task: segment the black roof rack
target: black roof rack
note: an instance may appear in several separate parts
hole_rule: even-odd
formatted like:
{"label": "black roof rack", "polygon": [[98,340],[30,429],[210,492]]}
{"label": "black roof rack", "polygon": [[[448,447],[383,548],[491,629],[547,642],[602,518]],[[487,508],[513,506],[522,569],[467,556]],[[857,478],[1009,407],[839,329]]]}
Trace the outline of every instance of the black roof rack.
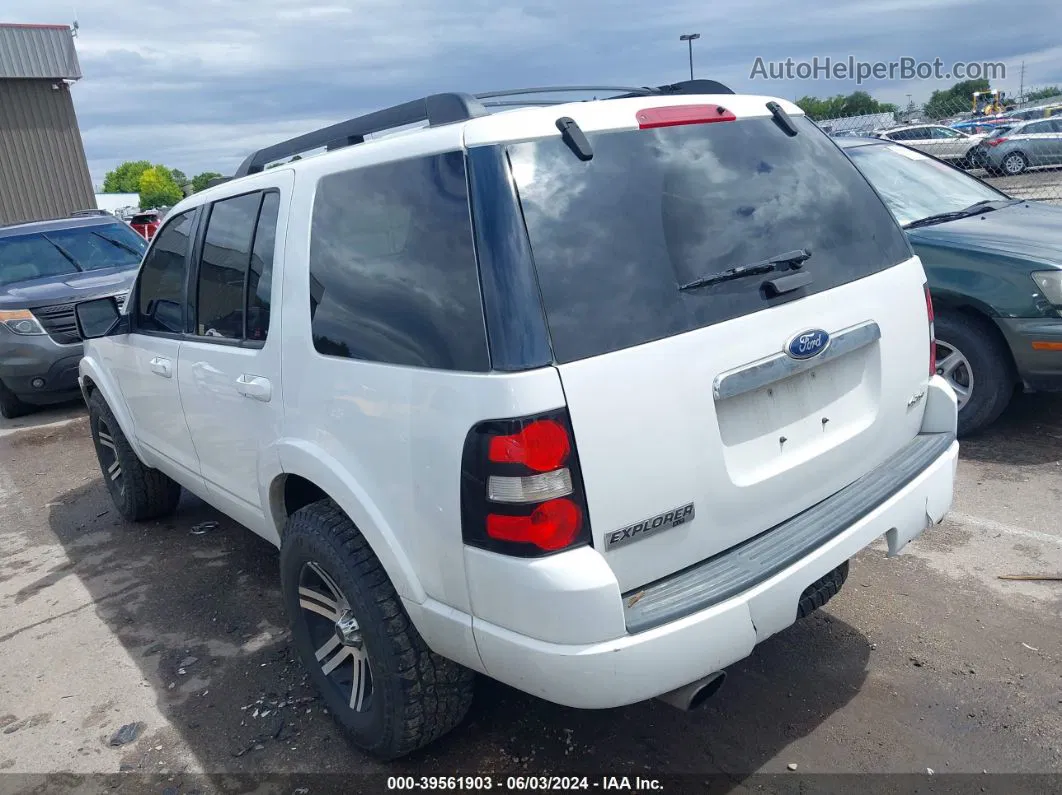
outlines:
{"label": "black roof rack", "polygon": [[439,93],[354,118],[289,139],[251,153],[240,165],[233,176],[214,179],[209,183],[210,187],[233,179],[260,172],[270,163],[318,148],[332,150],[363,143],[366,135],[425,122],[434,127],[488,115],[487,107],[514,107],[518,106],[563,104],[563,100],[504,100],[499,98],[555,93],[590,92],[615,94],[605,99],[631,98],[641,96],[707,94],[734,94],[731,89],[714,80],[691,80],[657,87],[577,86],[552,86],[501,90],[472,95],[463,93]]}

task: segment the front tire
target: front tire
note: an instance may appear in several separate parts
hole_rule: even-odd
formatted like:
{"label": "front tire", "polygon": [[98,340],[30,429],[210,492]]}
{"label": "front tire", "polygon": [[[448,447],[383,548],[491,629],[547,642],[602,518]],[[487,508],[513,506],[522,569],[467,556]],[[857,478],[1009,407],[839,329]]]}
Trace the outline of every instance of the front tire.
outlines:
{"label": "front tire", "polygon": [[1,380],[0,383],[0,415],[7,419],[13,419],[21,417],[31,412],[33,407],[20,400]]}
{"label": "front tire", "polygon": [[980,431],[995,421],[1008,406],[1013,396],[1015,383],[1009,351],[987,325],[987,321],[955,313],[938,314],[935,320],[935,330],[937,342],[937,372],[951,385],[959,400],[958,433],[961,437]]}
{"label": "front tire", "polygon": [[90,429],[105,484],[117,510],[126,521],[137,522],[160,518],[175,511],[181,495],[181,486],[161,472],[142,463],[128,442],[107,403],[99,391],[94,391],[89,400]]}
{"label": "front tire", "polygon": [[358,748],[379,759],[392,760],[408,754],[446,735],[463,720],[471,704],[474,673],[431,651],[410,621],[390,580],[363,536],[335,503],[324,499],[300,509],[290,517],[283,536],[280,558],[282,592],[293,634],[294,645],[331,714]]}

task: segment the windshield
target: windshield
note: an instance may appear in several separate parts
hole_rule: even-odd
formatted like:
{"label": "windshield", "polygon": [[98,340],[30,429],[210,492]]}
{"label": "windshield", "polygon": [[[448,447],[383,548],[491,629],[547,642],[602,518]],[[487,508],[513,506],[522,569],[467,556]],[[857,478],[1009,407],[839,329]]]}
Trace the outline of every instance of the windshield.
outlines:
{"label": "windshield", "polygon": [[110,268],[138,266],[147,245],[146,241],[122,223],[101,224],[0,238],[0,287],[21,282]]}
{"label": "windshield", "polygon": [[849,155],[871,184],[881,195],[899,223],[903,225],[934,215],[961,211],[979,202],[1004,200],[1008,197],[960,171],[912,150],[897,146],[882,146],[872,145],[846,150]]}
{"label": "windshield", "polygon": [[509,146],[508,150],[532,249],[555,356],[560,363],[593,356],[714,324],[771,307],[761,291],[762,278],[741,278],[683,292],[679,286],[803,248],[812,254],[800,267],[814,278],[804,295],[824,291],[890,267],[912,256],[904,234],[866,181],[825,133],[803,116],[792,119],[799,133],[791,138],[769,117],[658,129],[588,134],[594,158],[584,163],[557,137]]}

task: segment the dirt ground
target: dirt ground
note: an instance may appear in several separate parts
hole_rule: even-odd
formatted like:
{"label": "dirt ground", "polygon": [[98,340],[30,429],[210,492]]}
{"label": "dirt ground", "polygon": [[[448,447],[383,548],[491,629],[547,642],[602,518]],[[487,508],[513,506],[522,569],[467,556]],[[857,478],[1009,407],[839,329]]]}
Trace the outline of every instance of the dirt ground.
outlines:
{"label": "dirt ground", "polygon": [[[1062,575],[1062,397],[1021,396],[994,429],[963,444],[955,506],[949,519],[890,561],[880,544],[857,557],[845,588],[825,609],[762,644],[749,659],[729,669],[726,684],[702,711],[687,714],[656,701],[608,711],[582,712],[545,703],[491,681],[481,681],[471,715],[455,733],[429,749],[385,768],[348,747],[315,697],[289,644],[278,591],[277,556],[273,548],[195,499],[186,497],[177,515],[165,522],[133,527],[117,519],[101,481],[82,408],[75,406],[0,425],[0,791],[74,791],[105,779],[91,774],[135,773],[150,792],[204,792],[283,773],[276,792],[323,792],[325,781],[342,782],[346,791],[385,791],[385,776],[575,774],[619,776],[686,775],[674,781],[726,791],[785,791],[786,782],[805,774],[917,774],[921,783],[967,772],[959,792],[1002,773],[1057,774],[1062,785],[1062,583],[1003,580],[1001,574]],[[111,746],[116,730],[135,723],[136,740]],[[316,786],[295,787],[291,774],[316,774]],[[221,524],[199,535],[192,528],[209,519]],[[999,791],[1025,791],[1011,783]]]}

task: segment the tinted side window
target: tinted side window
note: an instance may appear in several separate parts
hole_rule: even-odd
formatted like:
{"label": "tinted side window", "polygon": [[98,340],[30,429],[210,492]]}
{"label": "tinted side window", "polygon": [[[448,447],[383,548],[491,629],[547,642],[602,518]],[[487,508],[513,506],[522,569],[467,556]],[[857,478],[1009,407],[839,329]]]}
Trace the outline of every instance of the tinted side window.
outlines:
{"label": "tinted side window", "polygon": [[254,193],[216,202],[211,208],[202,251],[199,274],[196,335],[242,339],[243,332],[244,285],[261,193]]}
{"label": "tinted side window", "polygon": [[168,220],[156,237],[143,263],[139,279],[136,324],[139,331],[153,332],[184,333],[185,286],[187,270],[187,259],[194,211],[189,210]]}
{"label": "tinted side window", "polygon": [[412,366],[467,371],[489,370],[485,330],[468,205],[464,156],[459,153],[448,153],[329,175],[320,180],[314,204],[310,244],[311,320],[315,350],[333,356]]}
{"label": "tinted side window", "polygon": [[268,332],[270,307],[271,284],[279,204],[279,193],[272,192],[265,195],[259,215],[253,245],[248,277],[246,335],[249,340],[265,340]]}

